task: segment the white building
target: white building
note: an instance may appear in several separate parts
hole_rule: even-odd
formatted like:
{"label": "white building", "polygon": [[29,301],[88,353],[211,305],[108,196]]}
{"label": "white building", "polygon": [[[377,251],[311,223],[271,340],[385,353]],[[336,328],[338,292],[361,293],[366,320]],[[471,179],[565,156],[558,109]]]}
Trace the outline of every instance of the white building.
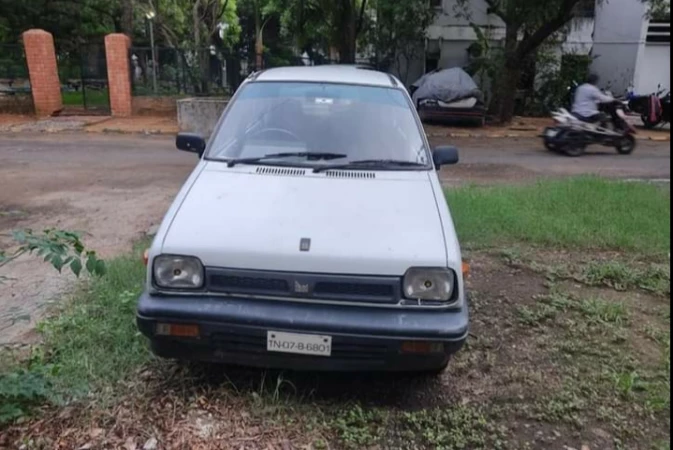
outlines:
{"label": "white building", "polygon": [[[623,92],[632,84],[637,93],[652,93],[660,83],[662,87],[670,88],[670,24],[651,22],[647,16],[647,6],[640,0],[608,0],[596,6],[593,0],[587,0],[580,18],[576,19],[559,53],[586,54],[595,57],[591,68],[602,77],[601,84],[617,93]],[[483,0],[472,0],[470,4],[471,20],[457,15],[459,9],[456,0],[429,0],[439,10],[435,22],[428,28],[425,46],[425,60],[410,62],[406,82],[411,83],[423,74],[436,68],[465,67],[469,62],[467,49],[478,38],[470,25],[470,21],[487,30],[490,38],[496,46],[504,40],[504,23],[494,15],[487,14],[487,3]]]}

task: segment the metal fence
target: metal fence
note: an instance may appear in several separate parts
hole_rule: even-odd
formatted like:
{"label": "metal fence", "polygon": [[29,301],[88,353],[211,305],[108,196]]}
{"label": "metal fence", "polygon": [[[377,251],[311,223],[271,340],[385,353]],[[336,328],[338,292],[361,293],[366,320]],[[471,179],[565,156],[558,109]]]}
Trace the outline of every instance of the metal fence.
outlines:
{"label": "metal fence", "polygon": [[5,94],[30,93],[30,87],[28,71],[23,45],[19,44],[4,44],[0,46],[0,92]]}
{"label": "metal fence", "polygon": [[75,48],[60,48],[57,41],[56,46],[56,57],[58,68],[58,75],[61,82],[61,91],[64,107],[72,109],[82,108],[89,112],[107,113],[110,109],[110,99],[107,74],[107,62],[105,56],[105,45],[101,43],[93,43],[79,46]]}
{"label": "metal fence", "polygon": [[[161,96],[184,95],[231,95],[247,76],[256,70],[255,55],[246,52],[230,53],[223,53],[212,48],[194,50],[160,47],[131,47],[129,54],[131,70],[132,92],[134,96],[153,95]],[[263,69],[274,67],[300,65],[314,65],[332,64],[336,61],[318,57],[314,59],[304,57],[278,58],[266,53],[263,57]],[[362,60],[357,63],[376,68],[370,60]]]}

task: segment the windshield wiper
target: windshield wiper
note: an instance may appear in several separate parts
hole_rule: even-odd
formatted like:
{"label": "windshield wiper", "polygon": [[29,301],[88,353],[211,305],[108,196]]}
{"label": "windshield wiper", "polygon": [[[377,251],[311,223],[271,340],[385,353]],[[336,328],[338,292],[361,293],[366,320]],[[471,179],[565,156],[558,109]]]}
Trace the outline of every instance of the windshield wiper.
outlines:
{"label": "windshield wiper", "polygon": [[238,164],[253,164],[268,159],[275,159],[295,157],[304,157],[310,160],[330,160],[334,159],[347,158],[347,154],[324,152],[286,152],[280,153],[269,154],[259,157],[232,159],[227,162],[228,167],[232,167]]}
{"label": "windshield wiper", "polygon": [[328,170],[339,169],[347,169],[354,168],[375,166],[376,167],[426,167],[426,164],[417,162],[401,160],[387,159],[371,159],[367,160],[359,160],[353,161],[343,164],[324,165],[324,166],[314,168],[312,172],[317,173]]}

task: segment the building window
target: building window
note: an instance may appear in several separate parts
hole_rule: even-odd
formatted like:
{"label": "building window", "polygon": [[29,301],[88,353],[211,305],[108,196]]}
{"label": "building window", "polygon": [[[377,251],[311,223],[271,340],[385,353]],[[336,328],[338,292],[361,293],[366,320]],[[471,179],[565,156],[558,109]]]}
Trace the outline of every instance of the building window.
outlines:
{"label": "building window", "polygon": [[576,7],[575,17],[582,18],[594,18],[596,9],[596,0],[580,0]]}
{"label": "building window", "polygon": [[443,7],[442,2],[443,4],[443,0],[430,0],[430,6],[437,9],[442,9]]}
{"label": "building window", "polygon": [[646,42],[651,43],[666,44],[670,44],[670,22],[666,21],[658,21],[652,20],[649,24],[646,38]]}

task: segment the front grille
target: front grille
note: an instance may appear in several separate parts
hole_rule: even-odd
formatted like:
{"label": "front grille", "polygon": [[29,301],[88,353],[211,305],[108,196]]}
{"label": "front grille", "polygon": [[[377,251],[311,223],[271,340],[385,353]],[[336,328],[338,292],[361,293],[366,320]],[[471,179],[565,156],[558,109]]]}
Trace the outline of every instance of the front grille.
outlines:
{"label": "front grille", "polygon": [[394,291],[393,286],[382,284],[358,283],[330,282],[318,282],[315,286],[314,291],[316,295],[336,295],[375,297],[381,297],[392,298],[394,295]]}
{"label": "front grille", "polygon": [[282,272],[213,268],[206,268],[206,289],[211,292],[231,294],[263,295],[356,303],[389,304],[399,304],[401,297],[401,283],[399,277],[378,277]]}
{"label": "front grille", "polygon": [[286,280],[282,279],[258,277],[229,275],[221,274],[216,274],[209,277],[209,290],[216,292],[237,292],[275,294],[280,295],[289,293],[289,286]]}

